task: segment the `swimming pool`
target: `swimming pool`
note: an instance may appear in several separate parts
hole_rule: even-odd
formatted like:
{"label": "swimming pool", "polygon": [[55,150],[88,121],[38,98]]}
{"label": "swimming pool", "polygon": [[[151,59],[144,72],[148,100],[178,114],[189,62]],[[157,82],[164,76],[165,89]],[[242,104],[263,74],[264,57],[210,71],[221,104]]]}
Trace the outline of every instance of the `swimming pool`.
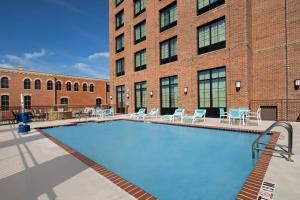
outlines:
{"label": "swimming pool", "polygon": [[[217,199],[230,200],[235,198],[255,164],[251,157],[251,144],[259,135],[244,132],[230,131],[179,126],[118,120],[104,123],[85,123],[72,126],[44,129],[44,131],[55,138],[129,181],[162,200],[195,200],[201,199],[212,200]],[[269,136],[266,140],[270,140]]]}

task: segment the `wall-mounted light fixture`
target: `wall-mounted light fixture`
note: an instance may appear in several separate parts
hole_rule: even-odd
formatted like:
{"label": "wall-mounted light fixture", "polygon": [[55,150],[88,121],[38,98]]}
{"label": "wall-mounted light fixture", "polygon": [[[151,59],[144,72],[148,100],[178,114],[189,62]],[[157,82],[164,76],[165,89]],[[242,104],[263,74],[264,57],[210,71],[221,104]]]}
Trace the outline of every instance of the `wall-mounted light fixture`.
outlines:
{"label": "wall-mounted light fixture", "polygon": [[150,96],[152,99],[153,95],[153,91],[150,91]]}
{"label": "wall-mounted light fixture", "polygon": [[240,91],[241,85],[241,81],[236,81],[235,84],[236,90],[237,92]]}
{"label": "wall-mounted light fixture", "polygon": [[129,98],[129,93],[126,93],[126,96],[128,100]]}
{"label": "wall-mounted light fixture", "polygon": [[184,95],[187,95],[188,91],[188,87],[184,87]]}
{"label": "wall-mounted light fixture", "polygon": [[112,98],[114,97],[110,96],[110,100],[114,99]]}
{"label": "wall-mounted light fixture", "polygon": [[296,79],[294,82],[294,86],[297,91],[300,87],[300,79]]}

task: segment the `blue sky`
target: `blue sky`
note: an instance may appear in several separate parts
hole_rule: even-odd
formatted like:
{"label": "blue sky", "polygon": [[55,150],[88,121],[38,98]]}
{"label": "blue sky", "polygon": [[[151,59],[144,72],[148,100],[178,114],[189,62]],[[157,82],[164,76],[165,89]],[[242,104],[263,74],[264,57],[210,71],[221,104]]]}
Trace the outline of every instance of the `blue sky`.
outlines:
{"label": "blue sky", "polygon": [[109,0],[1,0],[0,13],[0,67],[7,67],[12,68],[21,66],[29,70],[58,73],[73,75],[108,78],[109,74]]}

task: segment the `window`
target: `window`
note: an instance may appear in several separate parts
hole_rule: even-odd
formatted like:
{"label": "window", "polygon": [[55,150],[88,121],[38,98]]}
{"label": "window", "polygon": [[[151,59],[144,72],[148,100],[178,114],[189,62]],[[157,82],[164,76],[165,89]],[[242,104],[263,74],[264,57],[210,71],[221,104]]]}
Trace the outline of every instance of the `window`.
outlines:
{"label": "window", "polygon": [[106,92],[110,92],[110,86],[107,82],[106,87]]}
{"label": "window", "polygon": [[92,84],[90,84],[90,89],[89,87],[90,91],[90,92],[94,92],[94,85]]}
{"label": "window", "polygon": [[71,91],[71,84],[72,83],[68,82],[66,84],[66,91]]}
{"label": "window", "polygon": [[139,71],[145,69],[146,69],[146,49],[140,51],[136,53],[135,54],[135,71]]}
{"label": "window", "polygon": [[138,24],[134,27],[134,38],[135,44],[136,44],[146,39],[146,21],[144,21]]}
{"label": "window", "polygon": [[219,107],[220,108],[226,108],[226,71],[225,67],[215,69],[202,71],[198,72],[198,92],[199,108],[206,108],[212,116],[218,116]]}
{"label": "window", "polygon": [[200,54],[216,50],[221,49],[226,47],[225,34],[225,17],[220,18],[214,21],[199,27],[198,30],[198,54]]}
{"label": "window", "polygon": [[9,96],[7,95],[2,95],[1,98],[1,107],[2,111],[10,110],[9,109]]}
{"label": "window", "polygon": [[124,27],[124,10],[121,10],[120,12],[116,14],[115,18],[116,22],[116,29],[118,29],[122,27],[123,25]]}
{"label": "window", "polygon": [[125,113],[125,86],[123,85],[119,86],[116,87],[117,96],[116,94],[117,100],[116,98],[117,102],[117,113]]}
{"label": "window", "polygon": [[35,88],[36,90],[40,90],[41,88],[41,82],[38,78],[36,81],[35,79]]}
{"label": "window", "polygon": [[60,81],[56,81],[56,87],[55,85],[56,89],[57,90],[61,90],[61,82]]}
{"label": "window", "polygon": [[31,109],[31,96],[24,96],[24,108],[27,109]]}
{"label": "window", "polygon": [[30,79],[25,79],[24,82],[24,89],[30,89],[31,87],[31,83]]}
{"label": "window", "polygon": [[171,77],[161,78],[160,83],[161,101],[161,114],[173,114],[175,110],[178,106],[178,80],[177,76],[173,76]]}
{"label": "window", "polygon": [[116,53],[118,53],[124,50],[124,34],[122,34],[116,38]]}
{"label": "window", "polygon": [[146,0],[134,0],[134,15],[137,16],[144,12],[146,7]]}
{"label": "window", "polygon": [[123,1],[124,0],[115,0],[115,2],[116,6],[120,5]]}
{"label": "window", "polygon": [[125,66],[125,60],[126,59],[122,58],[116,61],[116,76],[120,76],[125,75],[124,64]]}
{"label": "window", "polygon": [[53,90],[53,82],[50,80],[48,80],[47,83],[47,90]]}
{"label": "window", "polygon": [[8,77],[2,77],[1,80],[1,88],[9,88],[9,81]]}
{"label": "window", "polygon": [[69,103],[69,99],[64,97],[65,98],[61,98],[61,102],[60,100],[61,105],[68,105]]}
{"label": "window", "polygon": [[164,64],[178,60],[177,59],[177,37],[176,37],[169,39],[160,43],[160,64]]}
{"label": "window", "polygon": [[74,91],[79,91],[79,84],[78,83],[74,83]]}
{"label": "window", "polygon": [[175,2],[164,8],[160,11],[160,30],[161,32],[170,28],[177,25],[177,3]]}
{"label": "window", "polygon": [[102,99],[100,98],[96,98],[96,107],[100,107],[102,103]]}
{"label": "window", "polygon": [[225,3],[225,0],[197,0],[197,9],[198,15],[199,15],[208,11],[216,7]]}
{"label": "window", "polygon": [[147,107],[146,103],[147,105],[147,90],[146,83],[145,81],[143,82],[135,83],[135,109],[137,113],[140,108],[145,108]]}
{"label": "window", "polygon": [[83,85],[83,91],[86,92],[87,92],[87,84],[85,82]]}

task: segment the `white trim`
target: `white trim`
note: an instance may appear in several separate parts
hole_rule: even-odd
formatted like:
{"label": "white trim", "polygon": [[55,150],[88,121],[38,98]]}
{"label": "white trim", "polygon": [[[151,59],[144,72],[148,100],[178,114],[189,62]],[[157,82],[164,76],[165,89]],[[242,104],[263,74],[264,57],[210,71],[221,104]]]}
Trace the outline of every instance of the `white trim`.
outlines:
{"label": "white trim", "polygon": [[56,80],[55,84],[57,82],[64,83],[60,80]]}
{"label": "white trim", "polygon": [[70,82],[72,86],[73,82],[69,80],[68,80],[64,82],[66,83],[65,84],[67,84],[69,82]]}
{"label": "white trim", "polygon": [[82,82],[82,86],[83,84],[87,84],[88,86],[88,83],[86,82]]}
{"label": "white trim", "polygon": [[96,97],[96,99],[100,99],[99,98],[102,100],[104,98],[100,97]]}
{"label": "white trim", "polygon": [[65,98],[70,99],[70,97],[66,96],[61,96],[60,99]]}
{"label": "white trim", "polygon": [[28,93],[30,94],[26,93],[22,95],[25,97],[26,96],[32,96],[32,94]]}
{"label": "white trim", "polygon": [[5,77],[9,79],[7,80],[11,80],[10,76],[6,75],[2,75],[1,77],[0,75],[0,80]]}
{"label": "white trim", "polygon": [[81,85],[79,81],[74,81],[73,85],[75,85],[75,83],[78,83],[79,87]]}
{"label": "white trim", "polygon": [[29,77],[25,77],[21,80],[23,80],[23,83],[25,79],[29,79],[32,83],[32,79]]}
{"label": "white trim", "polygon": [[5,95],[10,96],[12,94],[8,93],[0,93],[0,96],[4,96]]}
{"label": "white trim", "polygon": [[42,81],[43,83],[42,79],[38,78],[36,78],[33,80],[35,83],[36,80],[40,80],[42,84]]}
{"label": "white trim", "polygon": [[92,84],[95,86],[94,82],[90,82],[89,85],[93,85]]}
{"label": "white trim", "polygon": [[52,81],[52,83],[56,81],[52,79],[48,79],[47,78],[46,83],[49,81]]}

